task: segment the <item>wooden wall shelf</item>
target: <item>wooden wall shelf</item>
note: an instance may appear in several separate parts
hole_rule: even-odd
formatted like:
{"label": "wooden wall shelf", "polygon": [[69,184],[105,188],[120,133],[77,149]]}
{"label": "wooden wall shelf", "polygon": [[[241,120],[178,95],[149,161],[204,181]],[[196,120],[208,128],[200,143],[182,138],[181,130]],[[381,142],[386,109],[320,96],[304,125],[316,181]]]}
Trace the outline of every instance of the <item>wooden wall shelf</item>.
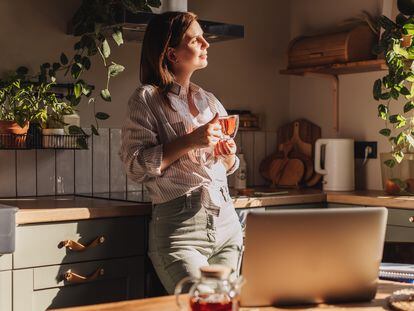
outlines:
{"label": "wooden wall shelf", "polygon": [[308,73],[314,73],[334,75],[350,74],[368,72],[386,70],[387,68],[386,64],[384,59],[375,59],[373,60],[359,61],[355,62],[343,63],[339,63],[327,65],[300,68],[296,68],[280,70],[280,74],[291,75],[304,75]]}

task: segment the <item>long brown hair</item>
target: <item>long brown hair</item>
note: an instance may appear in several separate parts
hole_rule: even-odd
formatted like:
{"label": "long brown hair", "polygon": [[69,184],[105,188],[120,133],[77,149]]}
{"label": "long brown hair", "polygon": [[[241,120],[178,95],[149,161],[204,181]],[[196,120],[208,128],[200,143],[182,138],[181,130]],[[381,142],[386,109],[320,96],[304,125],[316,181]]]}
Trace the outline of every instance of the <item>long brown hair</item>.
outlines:
{"label": "long brown hair", "polygon": [[197,20],[197,16],[193,13],[189,12],[167,12],[155,16],[148,24],[144,37],[141,54],[140,75],[140,80],[142,84],[150,84],[156,86],[165,97],[173,84],[174,78],[170,62],[167,57],[167,51],[169,47],[174,48],[180,44],[183,38],[185,33],[193,21]]}

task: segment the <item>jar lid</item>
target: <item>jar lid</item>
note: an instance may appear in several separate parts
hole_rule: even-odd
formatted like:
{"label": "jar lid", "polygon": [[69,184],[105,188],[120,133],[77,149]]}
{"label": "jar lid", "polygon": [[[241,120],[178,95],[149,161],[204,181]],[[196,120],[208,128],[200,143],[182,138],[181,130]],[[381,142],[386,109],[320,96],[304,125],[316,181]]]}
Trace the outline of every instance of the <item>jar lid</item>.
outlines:
{"label": "jar lid", "polygon": [[210,266],[206,266],[200,267],[200,269],[202,277],[216,278],[219,279],[227,279],[230,274],[231,270],[229,267],[221,265],[208,265]]}

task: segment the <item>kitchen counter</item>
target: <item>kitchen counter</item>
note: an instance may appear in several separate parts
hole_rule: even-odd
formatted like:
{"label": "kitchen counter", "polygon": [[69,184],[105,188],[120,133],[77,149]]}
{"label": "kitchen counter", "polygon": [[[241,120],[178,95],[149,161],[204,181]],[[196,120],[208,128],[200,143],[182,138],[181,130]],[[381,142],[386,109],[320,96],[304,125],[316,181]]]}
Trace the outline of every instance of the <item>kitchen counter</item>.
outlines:
{"label": "kitchen counter", "polygon": [[[134,311],[139,311],[178,310],[175,304],[175,296],[165,296],[162,297],[142,299],[95,305],[70,308],[60,309],[58,311]],[[394,290],[413,287],[410,285],[399,283],[380,281],[377,294],[374,300],[366,303],[357,303],[334,305],[327,305],[300,307],[294,307],[294,310],[305,310],[324,309],[337,310],[352,309],[353,311],[364,310],[381,310],[388,309],[387,304],[386,297],[390,295]],[[264,307],[260,308],[240,308],[241,311],[266,310],[282,310],[293,309],[292,307],[288,308]]]}
{"label": "kitchen counter", "polygon": [[[13,198],[6,198],[0,199],[0,204],[8,205],[20,208],[16,215],[16,224],[22,224],[64,221],[111,217],[149,215],[151,212],[151,205],[147,203],[140,203],[73,196],[72,194],[65,196],[56,196]],[[310,189],[296,190],[288,189],[288,194],[284,194],[264,196],[234,196],[233,201],[236,208],[252,208],[266,206],[291,205],[313,203],[333,203],[375,206],[384,206],[392,208],[414,209],[414,196],[391,196],[385,195],[383,191],[324,192],[317,189]]]}

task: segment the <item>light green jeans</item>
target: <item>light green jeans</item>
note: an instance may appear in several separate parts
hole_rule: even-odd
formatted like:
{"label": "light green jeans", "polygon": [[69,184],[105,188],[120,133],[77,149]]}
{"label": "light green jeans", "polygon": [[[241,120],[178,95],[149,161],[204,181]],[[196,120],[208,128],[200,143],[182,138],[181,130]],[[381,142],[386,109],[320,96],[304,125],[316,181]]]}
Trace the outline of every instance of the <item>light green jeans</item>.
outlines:
{"label": "light green jeans", "polygon": [[199,267],[211,264],[223,264],[233,269],[233,277],[239,276],[243,242],[241,226],[238,217],[232,204],[221,208],[218,218],[210,214],[201,206],[199,192],[194,192],[190,195],[186,195],[165,203],[154,205],[152,211],[152,217],[149,228],[149,256],[162,283],[169,294],[173,294],[176,284],[182,279],[187,276],[199,277]]}

